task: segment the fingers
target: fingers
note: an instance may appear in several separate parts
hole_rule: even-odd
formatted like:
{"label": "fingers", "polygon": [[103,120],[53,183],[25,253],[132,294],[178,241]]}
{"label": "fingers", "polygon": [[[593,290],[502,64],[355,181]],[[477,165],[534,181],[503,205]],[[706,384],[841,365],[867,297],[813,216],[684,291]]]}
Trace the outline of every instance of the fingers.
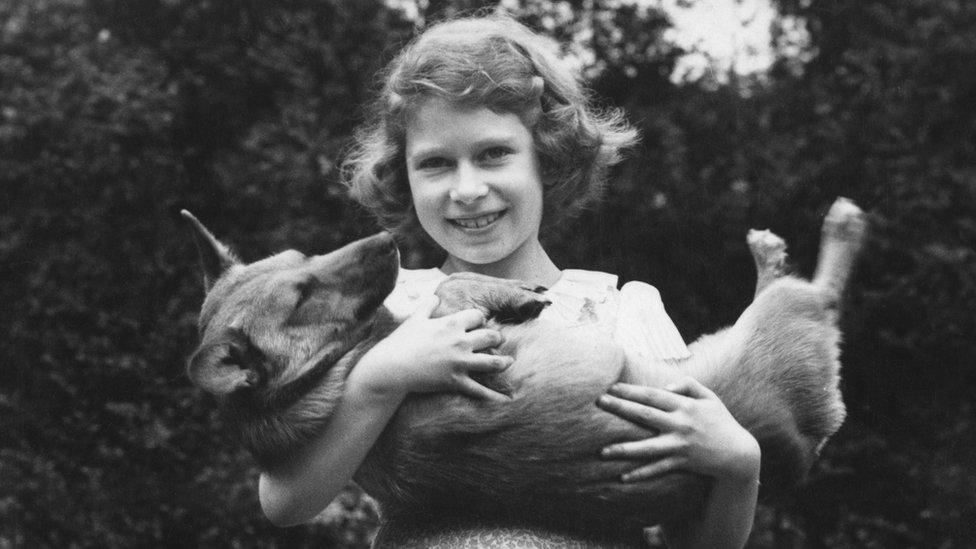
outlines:
{"label": "fingers", "polygon": [[482,351],[495,348],[502,344],[503,338],[499,331],[490,329],[476,329],[468,332],[468,339],[471,345],[472,351]]}
{"label": "fingers", "polygon": [[606,458],[635,459],[653,459],[663,457],[672,452],[677,445],[671,436],[659,435],[648,439],[617,443],[604,447],[601,452],[601,456]]}
{"label": "fingers", "polygon": [[484,313],[477,309],[468,309],[454,313],[443,318],[451,323],[455,323],[466,331],[469,331],[484,326],[486,322],[486,317]]}
{"label": "fingers", "polygon": [[[460,311],[441,317],[444,321],[458,326],[467,331],[483,326],[486,322],[486,316],[482,311],[473,308]],[[421,319],[430,319],[440,302],[440,298],[436,295],[429,295],[419,299],[417,305],[408,320]]]}
{"label": "fingers", "polygon": [[676,394],[698,399],[707,399],[716,397],[715,393],[695,379],[690,377],[686,377],[676,382],[672,383],[665,387],[666,390]]}
{"label": "fingers", "polygon": [[605,393],[597,401],[598,406],[607,411],[613,413],[638,425],[660,431],[669,431],[674,429],[676,423],[666,411],[652,406],[620,398]]}
{"label": "fingers", "polygon": [[678,408],[681,404],[681,397],[675,394],[669,389],[663,389],[647,386],[618,383],[611,386],[608,390],[609,394],[617,397],[660,409],[666,411],[672,411]]}
{"label": "fingers", "polygon": [[680,460],[675,457],[669,457],[661,459],[640,467],[621,476],[622,482],[633,482],[647,479],[680,469]]}
{"label": "fingers", "polygon": [[456,379],[458,386],[458,391],[463,394],[476,398],[498,402],[507,402],[511,400],[508,396],[488,388],[480,384],[471,378],[466,376],[461,376]]}
{"label": "fingers", "polygon": [[509,356],[497,355],[492,355],[480,353],[472,356],[465,364],[464,369],[469,372],[488,373],[496,373],[501,372],[509,368],[514,363],[514,358]]}

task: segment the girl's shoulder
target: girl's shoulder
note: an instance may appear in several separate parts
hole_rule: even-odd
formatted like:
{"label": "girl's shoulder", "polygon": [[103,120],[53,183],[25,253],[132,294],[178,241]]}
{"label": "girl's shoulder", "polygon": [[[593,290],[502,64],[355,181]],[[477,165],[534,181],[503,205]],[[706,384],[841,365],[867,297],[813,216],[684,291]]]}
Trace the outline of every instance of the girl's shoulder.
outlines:
{"label": "girl's shoulder", "polygon": [[658,290],[649,284],[638,281],[629,281],[620,290],[620,304],[618,309],[617,340],[625,349],[636,352],[638,356],[659,360],[681,360],[689,358],[691,354],[673,321],[667,313]]}

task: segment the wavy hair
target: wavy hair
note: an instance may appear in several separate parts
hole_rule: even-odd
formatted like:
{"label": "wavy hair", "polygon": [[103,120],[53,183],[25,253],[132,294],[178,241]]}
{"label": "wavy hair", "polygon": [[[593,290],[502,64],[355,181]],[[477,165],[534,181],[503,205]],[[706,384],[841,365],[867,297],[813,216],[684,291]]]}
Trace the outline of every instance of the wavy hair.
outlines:
{"label": "wavy hair", "polygon": [[371,117],[356,135],[354,144],[343,165],[343,176],[353,198],[373,213],[383,227],[405,238],[425,237],[413,207],[405,162],[405,134],[413,114],[429,97],[440,97],[463,107],[486,107],[497,113],[515,113],[532,133],[544,188],[542,229],[544,233],[562,224],[601,196],[609,167],[621,160],[621,150],[637,141],[637,131],[625,121],[619,110],[598,109],[576,75],[555,56],[556,44],[503,14],[449,20],[436,24],[411,41],[380,74],[385,84],[370,109]]}

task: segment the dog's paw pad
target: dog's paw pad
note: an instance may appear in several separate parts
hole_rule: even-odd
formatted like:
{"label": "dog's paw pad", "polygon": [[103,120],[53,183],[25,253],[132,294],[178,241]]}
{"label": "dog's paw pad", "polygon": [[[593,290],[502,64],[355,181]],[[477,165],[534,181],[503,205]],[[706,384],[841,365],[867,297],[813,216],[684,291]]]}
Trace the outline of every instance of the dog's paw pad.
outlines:
{"label": "dog's paw pad", "polygon": [[834,202],[826,215],[823,226],[823,236],[847,241],[859,241],[864,235],[867,228],[866,214],[851,200],[841,197]]}
{"label": "dog's paw pad", "polygon": [[781,252],[785,252],[786,244],[783,239],[771,231],[767,230],[750,229],[747,235],[747,242],[754,253],[758,252],[767,255]]}
{"label": "dog's paw pad", "polygon": [[782,238],[768,230],[761,230],[751,229],[747,235],[747,242],[756,264],[760,271],[769,270],[780,272],[784,269],[787,261],[786,244]]}

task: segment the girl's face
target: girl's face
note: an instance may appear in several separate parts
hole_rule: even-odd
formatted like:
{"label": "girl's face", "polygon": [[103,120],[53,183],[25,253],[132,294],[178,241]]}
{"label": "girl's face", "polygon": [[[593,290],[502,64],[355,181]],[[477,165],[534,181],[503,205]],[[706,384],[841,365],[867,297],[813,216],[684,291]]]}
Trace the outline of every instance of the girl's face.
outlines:
{"label": "girl's face", "polygon": [[454,270],[485,271],[489,265],[496,272],[514,271],[510,267],[534,261],[534,254],[543,253],[538,238],[543,206],[543,187],[531,133],[516,114],[494,112],[485,107],[463,108],[441,98],[428,98],[421,106],[406,129],[406,165],[413,201],[421,226],[449,255],[447,265]]}

